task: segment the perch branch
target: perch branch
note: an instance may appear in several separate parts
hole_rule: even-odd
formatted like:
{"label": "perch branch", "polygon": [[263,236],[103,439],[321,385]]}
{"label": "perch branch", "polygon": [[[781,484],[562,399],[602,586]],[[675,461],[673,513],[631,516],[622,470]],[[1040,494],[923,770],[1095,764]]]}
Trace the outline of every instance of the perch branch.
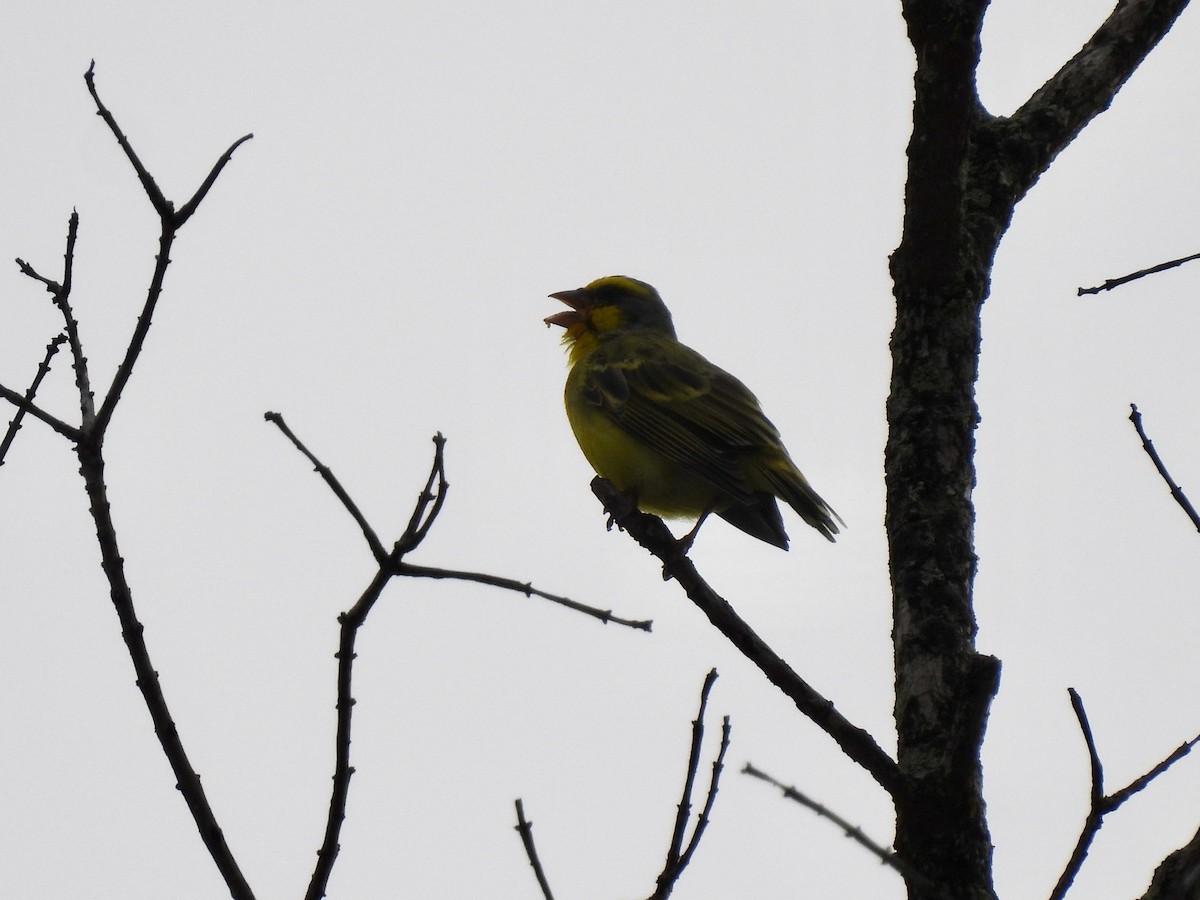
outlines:
{"label": "perch branch", "polygon": [[674,578],[692,601],[744,656],[760,668],[770,681],[791,699],[799,710],[832,738],[847,756],[859,764],[895,798],[902,793],[903,783],[897,765],[868,732],[852,724],[824,697],[799,676],[736,612],[733,607],[704,581],[661,519],[638,511],[630,499],[605,479],[596,477],[590,485],[614,522],[663,563],[664,578]]}

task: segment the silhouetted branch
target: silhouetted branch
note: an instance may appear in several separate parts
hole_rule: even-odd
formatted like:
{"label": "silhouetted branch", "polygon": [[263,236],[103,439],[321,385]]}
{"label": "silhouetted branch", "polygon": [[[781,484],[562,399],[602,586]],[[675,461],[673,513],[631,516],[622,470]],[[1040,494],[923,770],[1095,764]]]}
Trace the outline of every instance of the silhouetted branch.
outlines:
{"label": "silhouetted branch", "polygon": [[[706,801],[685,849],[683,844],[688,822],[691,818],[692,798],[701,755],[704,729],[703,723],[710,691],[718,673],[713,669],[708,673],[702,686],[699,711],[693,723],[693,732],[684,787],[663,868],[657,879],[656,889],[648,900],[666,900],[672,892],[679,878],[690,862],[709,821],[716,796],[725,756],[730,742],[730,721],[728,715],[723,718],[722,736],[717,756],[714,761]],[[545,900],[554,900],[536,851],[532,836],[532,824],[525,819],[522,800],[516,799],[518,822],[516,830],[520,833],[527,857],[533,868]]]}
{"label": "silhouetted branch", "polygon": [[[870,839],[861,828],[852,824],[823,805],[813,800],[793,786],[786,785],[747,762],[741,772],[764,781],[780,790],[785,798],[792,800],[813,811],[819,816],[827,818],[843,831],[846,836],[854,840],[873,854],[884,864],[896,870],[903,875],[910,875],[914,874],[894,852]],[[919,873],[915,873],[917,878],[921,877]]]}
{"label": "silhouetted branch", "polygon": [[514,827],[519,833],[528,859],[532,867],[543,894],[544,900],[554,900],[553,896],[536,851],[532,834],[532,823],[525,818],[522,800],[518,798],[515,802],[518,824]]}
{"label": "silhouetted branch", "polygon": [[445,476],[444,451],[446,440],[439,432],[434,435],[435,453],[433,465],[406,527],[393,552],[393,560],[398,565],[401,560],[402,555],[415,548],[423,541],[441,511],[449,486]]}
{"label": "silhouetted branch", "polygon": [[33,401],[40,384],[49,372],[52,359],[60,347],[67,339],[64,334],[59,334],[47,345],[46,353],[35,374],[34,378],[23,396],[23,404],[20,404],[3,437],[0,441],[0,467],[4,464],[6,455],[22,425],[22,421],[29,408],[34,408]]}
{"label": "silhouetted branch", "polygon": [[264,414],[264,419],[274,424],[313,465],[316,471],[323,479],[359,526],[377,563],[383,564],[388,555],[376,533],[358,507],[342,486],[330,468],[321,463],[298,438],[286,424],[281,414],[270,411]]}
{"label": "silhouetted branch", "polygon": [[723,717],[722,735],[717,757],[714,762],[705,804],[697,819],[692,835],[685,850],[683,842],[692,807],[692,797],[700,760],[704,730],[704,718],[709,694],[717,676],[716,669],[711,669],[702,686],[699,711],[693,723],[693,734],[685,783],[663,869],[657,879],[656,890],[648,900],[666,900],[672,892],[679,878],[690,862],[709,821],[716,796],[724,759],[730,742],[730,720],[728,716]]}
{"label": "silhouetted branch", "polygon": [[454,579],[498,587],[520,593],[528,597],[535,596],[595,618],[606,624],[611,623],[650,632],[652,628],[652,620],[629,620],[614,615],[611,610],[602,610],[534,588],[530,583],[483,573],[455,570],[401,563],[395,571],[399,575],[437,579]]}
{"label": "silhouetted branch", "polygon": [[[73,212],[70,218],[62,283],[48,279],[23,260],[17,260],[22,273],[46,286],[64,317],[66,338],[71,350],[82,412],[82,425],[76,429],[36,407],[30,400],[2,387],[0,395],[51,426],[75,445],[101,553],[101,565],[110,586],[110,595],[135,672],[137,686],[142,694],[156,734],[201,837],[235,900],[252,900],[254,896],[230,850],[180,738],[148,652],[142,623],[138,620],[117,539],[107,495],[103,449],[105,429],[149,328],[150,311],[161,290],[175,227],[164,221],[159,257],[151,283],[147,305],[100,414],[94,415],[86,359],[70,302],[75,244],[78,232],[79,216]],[[115,132],[144,185],[154,183],[98,98],[89,67],[85,80],[101,114]],[[158,211],[167,203],[155,186],[150,198]]]}
{"label": "silhouetted branch", "polygon": [[1118,808],[1133,795],[1142,790],[1180,759],[1187,755],[1200,740],[1200,735],[1181,745],[1153,768],[1123,788],[1111,794],[1104,794],[1103,768],[1081,697],[1074,688],[1068,688],[1069,696],[1087,747],[1091,772],[1091,782],[1089,811],[1079,838],[1070,858],[1051,895],[1049,900],[1061,900],[1066,894],[1087,856],[1090,846],[1101,827],[1105,816]]}
{"label": "silhouetted branch", "polygon": [[177,213],[172,202],[167,199],[134,150],[113,116],[101,100],[94,85],[94,60],[84,76],[98,114],[107,124],[135,171],[160,220],[159,249],[147,296],[125,354],[96,417],[96,433],[101,436],[106,429],[143,347],[161,291],[167,268],[170,262],[170,252],[178,231],[194,213],[237,148],[253,136],[247,134],[234,142],[223,154],[189,201]]}
{"label": "silhouetted branch", "polygon": [[1200,258],[1200,253],[1158,264],[1118,278],[1106,280],[1102,285],[1088,288],[1081,287],[1077,288],[1077,296],[1082,296],[1088,294],[1097,294],[1104,291],[1110,290],[1143,277],[1170,269]]}
{"label": "silhouetted branch", "polygon": [[1168,486],[1172,496],[1185,512],[1195,527],[1200,531],[1200,517],[1180,486],[1174,482],[1142,426],[1142,417],[1135,404],[1131,404],[1131,413],[1129,417],[1142,441],[1143,448]]}
{"label": "silhouetted branch", "polygon": [[596,477],[590,485],[614,522],[663,562],[664,579],[675,578],[692,601],[729,640],[796,704],[798,709],[835,740],[845,754],[864,768],[894,797],[902,793],[903,785],[897,765],[868,732],[852,724],[834,708],[834,704],[811,687],[738,616],[735,610],[704,581],[661,519],[638,511],[630,499],[605,479]]}
{"label": "silhouetted branch", "polygon": [[69,219],[64,260],[64,278],[59,282],[42,275],[23,259],[17,257],[16,262],[22,274],[42,284],[51,295],[55,305],[63,316],[65,327],[65,339],[70,348],[81,412],[81,426],[76,428],[33,405],[31,396],[17,400],[14,392],[0,386],[0,394],[26,412],[45,422],[73,443],[83,440],[94,419],[94,410],[86,359],[83,352],[78,326],[70,304],[70,293],[72,288],[74,255],[78,232],[79,220],[77,212],[73,211]]}
{"label": "silhouetted branch", "polygon": [[[328,881],[340,850],[339,837],[344,818],[353,768],[350,764],[352,717],[355,700],[351,691],[356,640],[358,632],[406,553],[418,547],[441,506],[445,490],[443,449],[446,440],[438,433],[434,438],[435,455],[427,481],[418,498],[408,525],[390,553],[380,562],[378,570],[353,607],[338,616],[339,627],[335,751],[335,763],[330,803],[324,836],[306,894],[306,900],[320,900],[325,897]],[[296,446],[323,472],[328,471],[298,440],[285,429]],[[283,425],[281,416],[268,414],[267,418],[278,426]],[[338,484],[331,476],[325,480],[333,487]],[[343,502],[354,508],[347,495]]]}
{"label": "silhouetted branch", "polygon": [[220,158],[196,192],[177,212],[172,202],[167,199],[136,153],[112,114],[101,100],[94,83],[94,73],[95,63],[93,59],[84,77],[87,87],[97,109],[97,113],[105,122],[133,167],[148,197],[165,226],[169,221],[173,230],[178,230],[194,213],[209,191],[239,145],[252,138],[252,134],[245,135],[233,143]]}

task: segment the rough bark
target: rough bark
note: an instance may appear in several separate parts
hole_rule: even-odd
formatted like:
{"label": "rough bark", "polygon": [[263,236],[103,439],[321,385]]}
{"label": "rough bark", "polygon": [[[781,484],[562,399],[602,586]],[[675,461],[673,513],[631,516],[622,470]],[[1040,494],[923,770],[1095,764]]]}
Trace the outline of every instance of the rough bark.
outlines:
{"label": "rough bark", "polygon": [[905,0],[904,14],[916,58],[913,131],[908,148],[909,164],[903,237],[890,262],[897,310],[892,342],[893,369],[888,407],[889,437],[885,452],[886,516],[893,594],[897,751],[902,787],[896,794],[896,853],[924,879],[909,878],[909,897],[995,898],[979,756],[990,703],[999,685],[999,661],[976,652],[972,588],[976,562],[973,544],[974,430],[979,417],[974,395],[980,348],[980,312],[989,291],[991,264],[1015,206],[1059,152],[1099,113],[1186,6],[1186,0],[1121,2],[1083,48],[1011,118],[992,117],[981,104],[974,86],[986,0]]}

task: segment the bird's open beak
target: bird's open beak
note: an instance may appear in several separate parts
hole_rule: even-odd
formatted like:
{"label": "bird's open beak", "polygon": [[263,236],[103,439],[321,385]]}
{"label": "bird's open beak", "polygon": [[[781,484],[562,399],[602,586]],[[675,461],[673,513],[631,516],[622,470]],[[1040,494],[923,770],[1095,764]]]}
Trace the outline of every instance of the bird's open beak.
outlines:
{"label": "bird's open beak", "polygon": [[543,321],[548,325],[556,325],[566,328],[585,322],[590,309],[590,301],[581,289],[553,293],[548,296],[569,305],[570,310],[565,310],[547,317]]}

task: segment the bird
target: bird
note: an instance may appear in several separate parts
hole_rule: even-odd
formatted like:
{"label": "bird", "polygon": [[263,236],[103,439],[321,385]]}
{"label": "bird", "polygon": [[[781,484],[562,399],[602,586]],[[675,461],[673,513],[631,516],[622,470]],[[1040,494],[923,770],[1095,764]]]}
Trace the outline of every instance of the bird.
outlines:
{"label": "bird", "polygon": [[787,551],[789,542],[777,501],[782,498],[807,523],[832,542],[844,522],[810,485],[788,455],[779,432],[763,412],[757,398],[741,381],[677,339],[671,314],[654,286],[628,276],[612,275],[599,278],[583,287],[549,294],[569,307],[543,319],[547,326],[562,326],[569,367],[564,394],[567,418],[581,450],[595,471],[633,499],[640,510],[666,518],[697,519],[695,527],[679,541],[688,549],[706,518],[713,513],[751,536]]}

